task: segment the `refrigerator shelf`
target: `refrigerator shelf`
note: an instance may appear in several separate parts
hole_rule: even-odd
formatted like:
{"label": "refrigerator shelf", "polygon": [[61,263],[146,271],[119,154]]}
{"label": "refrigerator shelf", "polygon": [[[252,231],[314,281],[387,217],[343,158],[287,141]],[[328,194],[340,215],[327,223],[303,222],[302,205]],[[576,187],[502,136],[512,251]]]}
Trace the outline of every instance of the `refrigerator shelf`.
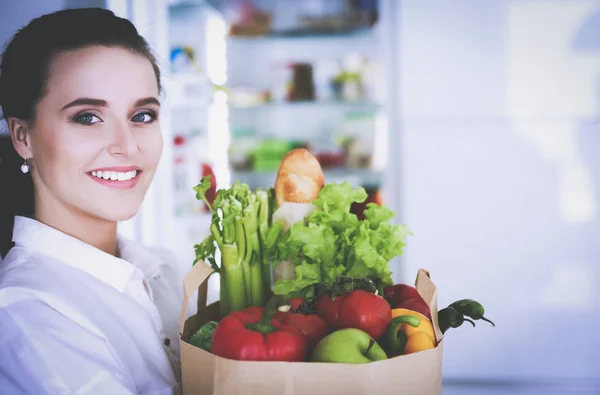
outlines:
{"label": "refrigerator shelf", "polygon": [[167,80],[167,86],[168,94],[167,99],[171,107],[177,109],[195,109],[199,110],[211,104],[213,93],[213,85],[208,77],[202,74],[198,73],[180,72],[182,73],[174,73],[169,76]]}
{"label": "refrigerator shelf", "polygon": [[347,110],[350,109],[356,109],[374,111],[379,110],[381,106],[377,102],[365,100],[316,100],[314,101],[273,101],[255,105],[237,105],[233,104],[229,106],[229,109],[233,111],[252,111],[282,109],[323,108]]}
{"label": "refrigerator shelf", "polygon": [[[362,186],[366,188],[375,188],[381,186],[383,175],[383,171],[372,169],[350,168],[335,168],[333,169],[325,169],[324,172],[326,183],[341,183],[347,181],[353,186]],[[232,170],[231,175],[232,182],[239,181],[248,184],[252,189],[261,188],[269,188],[273,186],[276,180],[277,172],[258,172],[247,170]]]}
{"label": "refrigerator shelf", "polygon": [[227,39],[231,42],[257,43],[276,40],[281,41],[316,40],[356,39],[367,40],[377,40],[375,29],[370,27],[358,28],[350,28],[312,29],[294,29],[275,31],[262,35],[229,35]]}

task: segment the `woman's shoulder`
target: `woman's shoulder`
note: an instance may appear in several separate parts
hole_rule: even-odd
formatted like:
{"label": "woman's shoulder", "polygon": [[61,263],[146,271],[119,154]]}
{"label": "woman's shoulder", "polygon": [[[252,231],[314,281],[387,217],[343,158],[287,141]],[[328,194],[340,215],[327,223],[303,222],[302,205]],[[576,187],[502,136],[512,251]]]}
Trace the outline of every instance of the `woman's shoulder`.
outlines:
{"label": "woman's shoulder", "polygon": [[146,248],[160,260],[160,261],[170,265],[176,264],[179,260],[177,256],[174,251],[168,248],[164,247],[147,246]]}
{"label": "woman's shoulder", "polygon": [[39,267],[43,270],[45,266],[43,265],[39,265],[43,259],[38,255],[32,253],[28,250],[19,246],[13,246],[8,252],[2,261],[0,261],[0,287],[9,279],[13,280],[16,278],[15,274],[34,270]]}
{"label": "woman's shoulder", "polygon": [[166,265],[172,265],[176,260],[175,254],[167,248],[148,245],[142,242],[119,236],[118,242],[121,258],[122,258],[134,264],[141,262],[155,266]]}
{"label": "woman's shoulder", "polygon": [[65,284],[77,284],[83,288],[82,279],[78,271],[48,256],[20,246],[14,246],[8,253],[0,264],[0,296],[7,298],[12,301],[30,299],[45,301],[49,299],[64,299],[69,291],[70,287],[65,287]]}
{"label": "woman's shoulder", "polygon": [[0,264],[0,309],[4,315],[8,314],[12,316],[24,314],[23,320],[29,322],[32,312],[36,311],[35,316],[39,316],[41,312],[52,315],[58,313],[60,305],[65,304],[61,291],[60,270],[51,263],[45,260],[43,256],[34,253],[15,245]]}
{"label": "woman's shoulder", "polygon": [[145,272],[150,270],[167,269],[174,271],[177,275],[182,277],[189,270],[188,265],[191,269],[191,263],[187,264],[182,258],[175,253],[175,251],[166,247],[152,246],[137,241],[122,237],[119,237],[119,247],[121,250],[121,257],[138,267]]}

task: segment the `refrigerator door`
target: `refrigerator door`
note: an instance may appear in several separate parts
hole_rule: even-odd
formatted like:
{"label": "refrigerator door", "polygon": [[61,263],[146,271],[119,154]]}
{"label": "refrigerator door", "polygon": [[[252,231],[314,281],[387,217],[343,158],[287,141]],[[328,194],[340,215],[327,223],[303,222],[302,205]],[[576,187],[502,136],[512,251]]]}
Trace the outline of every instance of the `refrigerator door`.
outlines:
{"label": "refrigerator door", "polygon": [[[176,235],[173,228],[173,212],[171,180],[172,175],[172,149],[171,145],[172,137],[170,111],[169,106],[164,104],[165,98],[163,93],[160,119],[163,136],[163,151],[158,169],[153,182],[137,215],[130,220],[119,224],[119,232],[125,236],[150,246],[166,248],[172,248],[176,239]],[[111,10],[119,16],[129,19],[136,27],[141,35],[147,40],[154,51],[161,69],[161,75],[163,83],[163,91],[168,91],[170,77],[169,70],[168,2],[164,0],[104,0],[96,2],[95,6],[101,6]],[[79,0],[74,5],[81,6],[83,1]]]}
{"label": "refrigerator door", "polygon": [[[213,84],[221,84],[226,71],[224,40],[225,28],[219,14],[203,1],[133,0],[121,1],[107,1],[107,7],[132,21],[154,50],[161,70],[162,87],[160,120],[163,134],[163,152],[157,172],[138,215],[131,220],[121,224],[121,231],[138,241],[148,245],[167,249],[173,254],[176,268],[182,275],[188,272],[195,258],[194,245],[200,243],[208,234],[211,215],[201,208],[202,204],[196,200],[193,188],[199,182],[205,169],[213,167],[219,186],[226,186],[227,145],[222,138],[227,136],[226,112],[221,111],[225,104],[219,104],[217,95],[213,95]],[[193,47],[200,64],[198,69],[185,72],[173,66],[171,57],[173,49],[188,45]],[[210,301],[218,295],[218,289],[211,283],[209,294]]]}
{"label": "refrigerator door", "polygon": [[593,34],[600,11],[599,1],[527,1],[489,2],[457,1],[443,5],[434,1],[389,1],[382,15],[391,17],[389,70],[394,71],[391,92],[391,148],[390,185],[398,185],[393,198],[401,212],[400,221],[413,230],[401,268],[404,281],[411,282],[418,268],[428,268],[438,288],[441,308],[460,298],[473,298],[481,302],[496,328],[482,321],[447,332],[444,348],[444,374],[447,379],[528,381],[585,380],[600,381],[600,340],[596,331],[600,324],[600,274],[598,269],[600,221],[600,108],[598,104],[600,65],[600,35]]}

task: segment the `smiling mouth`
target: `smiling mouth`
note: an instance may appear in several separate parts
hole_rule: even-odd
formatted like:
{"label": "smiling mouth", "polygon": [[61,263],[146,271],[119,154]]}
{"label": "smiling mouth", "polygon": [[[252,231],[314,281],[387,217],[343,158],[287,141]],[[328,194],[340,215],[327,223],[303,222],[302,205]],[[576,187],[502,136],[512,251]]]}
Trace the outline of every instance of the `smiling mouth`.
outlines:
{"label": "smiling mouth", "polygon": [[114,181],[128,181],[133,179],[137,177],[137,175],[142,172],[139,170],[132,170],[127,172],[109,171],[93,171],[88,174],[96,178],[105,180]]}

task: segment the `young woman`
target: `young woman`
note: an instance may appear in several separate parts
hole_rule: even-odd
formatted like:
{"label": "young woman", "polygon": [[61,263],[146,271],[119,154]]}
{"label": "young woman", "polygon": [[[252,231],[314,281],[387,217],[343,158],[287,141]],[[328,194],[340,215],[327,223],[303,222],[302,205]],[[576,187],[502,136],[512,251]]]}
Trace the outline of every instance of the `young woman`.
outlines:
{"label": "young woman", "polygon": [[0,381],[0,394],[170,394],[179,392],[178,341],[177,320],[181,305],[181,278],[169,267],[171,257],[118,237],[117,222],[133,217],[138,210],[155,173],[162,149],[160,114],[160,80],[159,69],[147,43],[130,22],[102,9],[73,9],[42,16],[17,32],[4,51],[0,66],[0,105],[13,143],[0,165]]}

